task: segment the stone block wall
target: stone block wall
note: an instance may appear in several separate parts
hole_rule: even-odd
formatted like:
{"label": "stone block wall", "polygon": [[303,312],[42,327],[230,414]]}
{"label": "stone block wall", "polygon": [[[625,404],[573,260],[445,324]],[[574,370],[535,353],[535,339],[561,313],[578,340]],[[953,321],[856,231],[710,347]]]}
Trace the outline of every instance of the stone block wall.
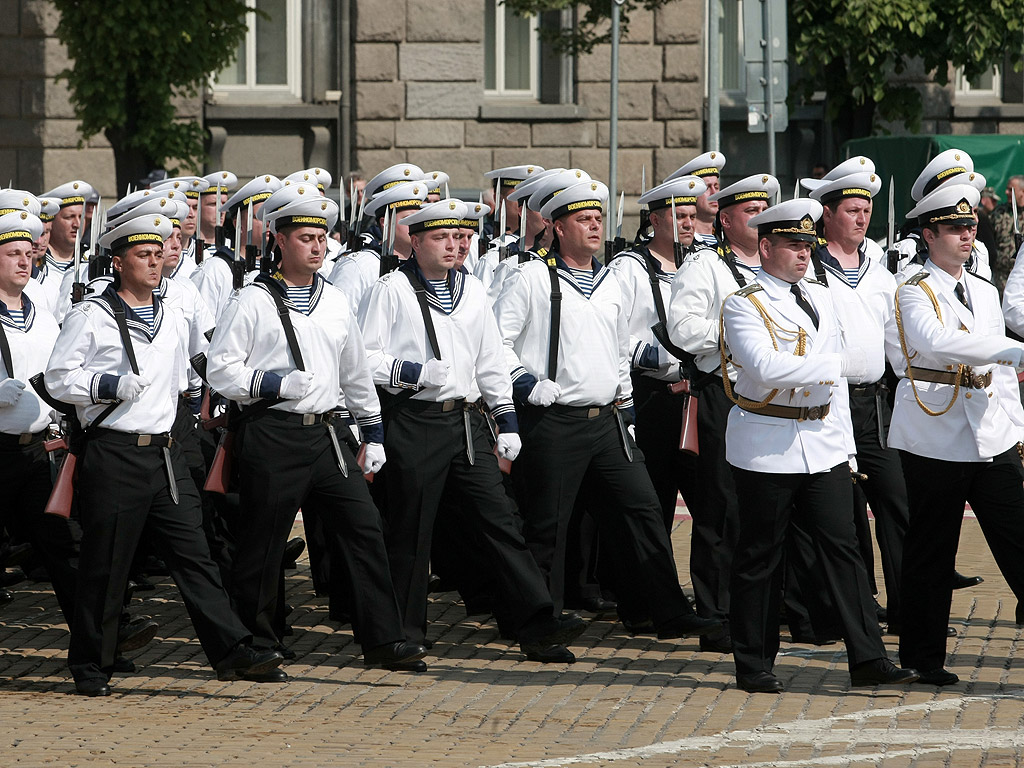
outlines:
{"label": "stone block wall", "polygon": [[[371,175],[394,162],[413,162],[428,170],[444,170],[452,176],[452,189],[476,190],[485,184],[482,174],[493,167],[533,162],[546,167],[582,167],[601,180],[607,180],[609,157],[610,45],[599,45],[591,54],[577,58],[574,76],[576,109],[491,102],[483,96],[483,16],[480,0],[355,0],[353,25],[356,84],[354,104],[354,166]],[[642,168],[646,168],[648,187],[703,150],[703,0],[676,0],[658,11],[634,11],[620,50],[618,187],[634,197],[640,190]],[[492,107],[502,109],[498,120]]]}

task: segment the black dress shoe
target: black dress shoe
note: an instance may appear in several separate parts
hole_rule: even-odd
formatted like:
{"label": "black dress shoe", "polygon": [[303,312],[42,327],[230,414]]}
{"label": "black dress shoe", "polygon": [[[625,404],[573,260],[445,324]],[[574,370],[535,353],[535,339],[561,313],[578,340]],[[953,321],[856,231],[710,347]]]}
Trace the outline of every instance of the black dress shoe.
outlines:
{"label": "black dress shoe", "polygon": [[682,638],[701,635],[710,635],[722,630],[722,622],[717,619],[701,617],[694,613],[681,615],[657,627],[657,639],[667,639]]}
{"label": "black dress shoe", "polygon": [[781,693],[785,690],[784,685],[780,680],[771,673],[762,671],[749,675],[737,675],[737,687],[740,689],[749,693],[772,693],[777,694]]}
{"label": "black dress shoe", "polygon": [[117,649],[119,653],[126,653],[140,649],[152,641],[160,625],[148,617],[143,616],[132,620],[119,628]]}
{"label": "black dress shoe", "polygon": [[984,578],[977,576],[966,576],[954,570],[952,589],[957,590],[976,586],[984,582]]}
{"label": "black dress shoe", "polygon": [[119,656],[115,658],[114,662],[109,669],[111,673],[122,674],[130,674],[136,672],[136,667],[132,661],[122,656]]}
{"label": "black dress shoe", "polygon": [[271,649],[257,649],[241,642],[223,659],[216,666],[217,679],[221,681],[231,681],[243,678],[250,679],[247,675],[259,675],[267,673],[279,666],[284,659],[278,651]]}
{"label": "black dress shoe", "polygon": [[605,599],[599,596],[583,598],[579,606],[584,610],[597,614],[617,613],[617,602]]}
{"label": "black dress shoe", "polygon": [[134,591],[138,592],[147,591],[153,591],[156,589],[155,585],[142,575],[137,575],[132,578],[132,580],[135,584]]}
{"label": "black dress shoe", "polygon": [[873,600],[877,621],[881,624],[888,622],[888,614],[887,609],[881,606],[876,599]]}
{"label": "black dress shoe", "polygon": [[921,672],[916,682],[920,684],[928,685],[941,686],[951,685],[960,681],[956,674],[950,672],[943,668],[937,668],[937,669]]}
{"label": "black dress shoe", "polygon": [[958,634],[956,629],[951,626],[947,626],[947,637],[956,637]]}
{"label": "black dress shoe", "polygon": [[281,654],[284,660],[289,661],[295,660],[297,657],[297,653],[289,648],[288,648],[282,644],[279,644],[274,647],[274,650]]}
{"label": "black dress shoe", "polygon": [[792,643],[819,646],[825,646],[832,645],[838,642],[838,638],[828,637],[820,637],[813,635],[807,635],[800,633],[795,633],[791,631],[791,639]]}
{"label": "black dress shoe", "polygon": [[527,654],[543,652],[553,646],[563,646],[574,640],[586,630],[586,624],[582,618],[575,614],[568,614],[557,617],[548,616],[541,620],[524,626],[518,633],[520,646],[523,652]]}
{"label": "black dress shoe", "polygon": [[297,560],[305,550],[306,544],[302,538],[296,537],[287,542],[285,548],[282,562],[285,569],[293,570],[297,568]]}
{"label": "black dress shoe", "polygon": [[915,682],[919,678],[919,674],[916,670],[909,668],[899,668],[888,659],[884,657],[859,664],[850,671],[851,681],[851,687],[868,687],[883,684],[903,684]]}
{"label": "black dress shoe", "polygon": [[107,681],[97,678],[91,678],[75,682],[76,694],[93,697],[109,696],[111,691]]}
{"label": "black dress shoe", "polygon": [[242,674],[242,679],[249,682],[266,683],[282,683],[289,682],[290,678],[284,670],[279,668],[273,668],[268,670],[260,672],[254,671],[248,671]]}
{"label": "black dress shoe", "polygon": [[624,629],[632,636],[657,636],[657,631],[653,622],[649,619],[636,621],[638,620],[621,619]]}
{"label": "black dress shoe", "polygon": [[733,650],[733,646],[731,638],[727,633],[715,638],[701,637],[699,643],[700,651],[704,652],[724,654],[730,654]]}
{"label": "black dress shoe", "polygon": [[6,589],[0,589],[0,606],[9,604],[14,601],[15,598],[14,593]]}
{"label": "black dress shoe", "polygon": [[548,647],[531,651],[526,653],[527,660],[530,661],[544,663],[558,663],[571,664],[576,661],[575,655],[569,650],[561,645],[553,645]]}
{"label": "black dress shoe", "polygon": [[426,672],[428,667],[423,660],[412,660],[414,661],[384,663],[381,668],[392,671],[415,673],[419,673]]}
{"label": "black dress shoe", "polygon": [[[364,651],[363,656],[365,666],[382,666],[389,669],[393,669],[393,665],[405,665],[422,659],[428,651],[423,645],[406,641],[398,641],[386,644]],[[427,665],[422,664],[424,671]]]}
{"label": "black dress shoe", "polygon": [[[886,633],[897,636],[901,635],[901,625],[895,622],[890,622],[886,628]],[[946,632],[946,636],[951,638],[957,636],[958,634],[957,630],[952,626],[948,626]]]}

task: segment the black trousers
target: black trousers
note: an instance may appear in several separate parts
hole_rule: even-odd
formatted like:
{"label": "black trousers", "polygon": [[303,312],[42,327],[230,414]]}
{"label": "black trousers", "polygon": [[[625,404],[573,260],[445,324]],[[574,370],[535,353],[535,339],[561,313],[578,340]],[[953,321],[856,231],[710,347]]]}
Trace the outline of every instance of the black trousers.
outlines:
{"label": "black trousers", "polygon": [[842,627],[850,668],[885,655],[868,584],[867,573],[856,546],[848,465],[844,462],[827,472],[812,474],[772,474],[733,468],[740,504],[740,535],[733,563],[731,625],[737,675],[772,671],[779,646],[778,616],[782,581],[782,558],[791,521],[796,520],[813,537],[824,579]]}
{"label": "black trousers", "polygon": [[527,544],[546,577],[557,611],[562,609],[565,590],[565,563],[569,523],[577,496],[585,477],[592,478],[593,490],[607,502],[591,506],[591,511],[599,515],[604,549],[633,579],[621,585],[637,594],[625,596],[628,604],[649,604],[653,621],[657,625],[692,611],[680,588],[667,533],[662,520],[661,507],[644,464],[643,452],[634,446],[634,461],[627,461],[615,416],[611,412],[587,419],[587,409],[540,408],[529,406],[524,411],[523,451],[513,467]]}
{"label": "black trousers", "polygon": [[[859,471],[868,477],[858,483],[869,503],[875,519],[875,534],[878,545],[886,591],[888,618],[889,624],[902,625],[900,599],[904,542],[909,524],[909,506],[906,483],[899,459],[899,452],[890,448],[882,449],[878,436],[878,417],[880,413],[883,428],[887,433],[892,414],[886,398],[851,393],[850,404]],[[869,561],[865,564],[871,570],[874,564]]]}
{"label": "black trousers", "polygon": [[699,394],[698,419],[699,455],[697,461],[697,474],[700,487],[697,505],[691,509],[692,523],[690,568],[697,613],[704,617],[728,621],[730,610],[730,576],[739,528],[739,507],[733,475],[726,459],[726,424],[732,405],[723,388],[720,379],[711,381]]}
{"label": "black trousers", "polygon": [[126,581],[136,547],[145,529],[151,532],[158,556],[164,559],[178,588],[208,660],[213,666],[250,635],[233,612],[204,536],[198,494],[178,447],[170,448],[180,503],[172,502],[161,448],[128,446],[103,437],[90,438],[80,458],[77,491],[79,495],[83,530],[75,604],[68,658],[69,666],[76,680],[98,678],[109,679],[109,669],[115,658],[118,625]]}
{"label": "black trousers", "polygon": [[394,407],[385,415],[385,447],[388,457],[380,478],[386,485],[387,508],[385,514],[388,555],[396,592],[403,610],[405,634],[413,642],[423,642],[426,633],[427,583],[433,530],[446,485],[458,495],[463,511],[463,520],[474,535],[497,580],[499,599],[513,629],[518,630],[531,620],[553,612],[552,601],[543,578],[515,522],[503,485],[489,431],[481,415],[470,412],[471,435],[475,452],[474,463],[470,464],[466,452],[467,438],[461,408],[444,412],[439,404],[411,400]]}
{"label": "black trousers", "polygon": [[634,372],[632,376],[634,401],[636,412],[636,442],[643,452],[646,466],[659,500],[666,529],[670,534],[674,523],[677,497],[681,494],[692,516],[700,516],[696,510],[699,504],[700,485],[697,470],[698,458],[679,450],[679,440],[686,398],[684,394],[672,395],[667,388],[667,382],[651,378]]}
{"label": "black trousers", "polygon": [[29,445],[17,445],[17,436],[0,435],[0,486],[3,490],[4,508],[0,521],[17,540],[30,543],[46,569],[55,595],[68,625],[72,623],[74,600],[77,581],[73,561],[78,557],[78,549],[69,520],[57,516],[43,514],[52,488],[50,462],[43,445],[44,433],[40,433]]}
{"label": "black trousers", "polygon": [[987,462],[954,462],[928,458],[900,450],[910,503],[910,523],[904,543],[901,614],[900,659],[904,665],[927,671],[944,667],[954,567],[965,503],[970,503],[998,567],[1017,599],[1016,622],[1024,620],[1024,485],[1024,472],[1015,446]]}
{"label": "black trousers", "polygon": [[340,446],[347,464],[348,478],[343,476],[338,467],[325,423],[307,425],[280,419],[277,412],[267,412],[244,423],[236,436],[235,457],[239,469],[240,503],[244,523],[236,534],[237,544],[233,572],[233,598],[240,616],[253,635],[256,646],[273,647],[282,642],[278,633],[283,584],[282,567],[284,548],[299,507],[318,515],[343,556],[341,560],[352,588],[353,624],[364,650],[403,639],[401,617],[391,581],[380,516],[351,451],[343,441]]}

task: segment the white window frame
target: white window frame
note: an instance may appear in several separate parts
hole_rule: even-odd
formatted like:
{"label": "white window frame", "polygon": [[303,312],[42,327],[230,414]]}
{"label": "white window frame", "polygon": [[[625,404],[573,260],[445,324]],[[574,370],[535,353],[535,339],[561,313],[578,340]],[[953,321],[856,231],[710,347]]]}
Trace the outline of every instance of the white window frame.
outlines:
{"label": "white window frame", "polygon": [[218,82],[215,75],[212,85],[212,101],[216,103],[291,102],[300,102],[302,95],[302,35],[301,0],[286,0],[286,26],[279,39],[284,40],[286,45],[286,84],[262,85],[256,83],[256,29],[255,0],[250,0],[249,7],[254,10],[248,15],[248,27],[243,44],[246,50],[245,84],[227,84]]}
{"label": "white window frame", "polygon": [[962,97],[1002,101],[1002,84],[1001,73],[999,65],[994,65],[992,72],[992,88],[975,89],[965,77],[962,68],[958,67],[955,72],[954,86],[955,96]]}
{"label": "white window frame", "polygon": [[[495,27],[492,53],[494,57],[495,89],[485,89],[485,97],[507,99],[540,100],[539,78],[540,48],[539,17],[536,13],[530,16],[530,53],[529,64],[531,89],[505,89],[505,25],[506,7],[498,0],[484,0],[495,4]],[[485,53],[487,47],[485,41]]]}

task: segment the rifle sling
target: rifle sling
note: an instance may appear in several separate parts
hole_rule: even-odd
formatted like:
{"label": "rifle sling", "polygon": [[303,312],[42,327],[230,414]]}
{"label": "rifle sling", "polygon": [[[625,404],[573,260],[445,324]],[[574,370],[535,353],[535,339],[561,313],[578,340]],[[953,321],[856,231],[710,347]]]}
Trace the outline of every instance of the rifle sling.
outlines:
{"label": "rifle sling", "polygon": [[550,296],[551,306],[548,371],[548,379],[554,382],[556,378],[558,363],[559,337],[562,294],[560,288],[556,262],[553,257],[547,260],[551,290]]}
{"label": "rifle sling", "polygon": [[[415,292],[431,351],[435,359],[441,359],[439,346],[426,295],[426,289],[412,270],[402,270]],[[419,390],[413,389],[405,389],[399,393],[388,398],[382,398],[382,413],[390,410],[396,405],[412,397]]]}
{"label": "rifle sling", "polygon": [[6,371],[9,378],[15,379],[13,367],[12,356],[7,335],[2,323],[0,321],[0,355]]}

